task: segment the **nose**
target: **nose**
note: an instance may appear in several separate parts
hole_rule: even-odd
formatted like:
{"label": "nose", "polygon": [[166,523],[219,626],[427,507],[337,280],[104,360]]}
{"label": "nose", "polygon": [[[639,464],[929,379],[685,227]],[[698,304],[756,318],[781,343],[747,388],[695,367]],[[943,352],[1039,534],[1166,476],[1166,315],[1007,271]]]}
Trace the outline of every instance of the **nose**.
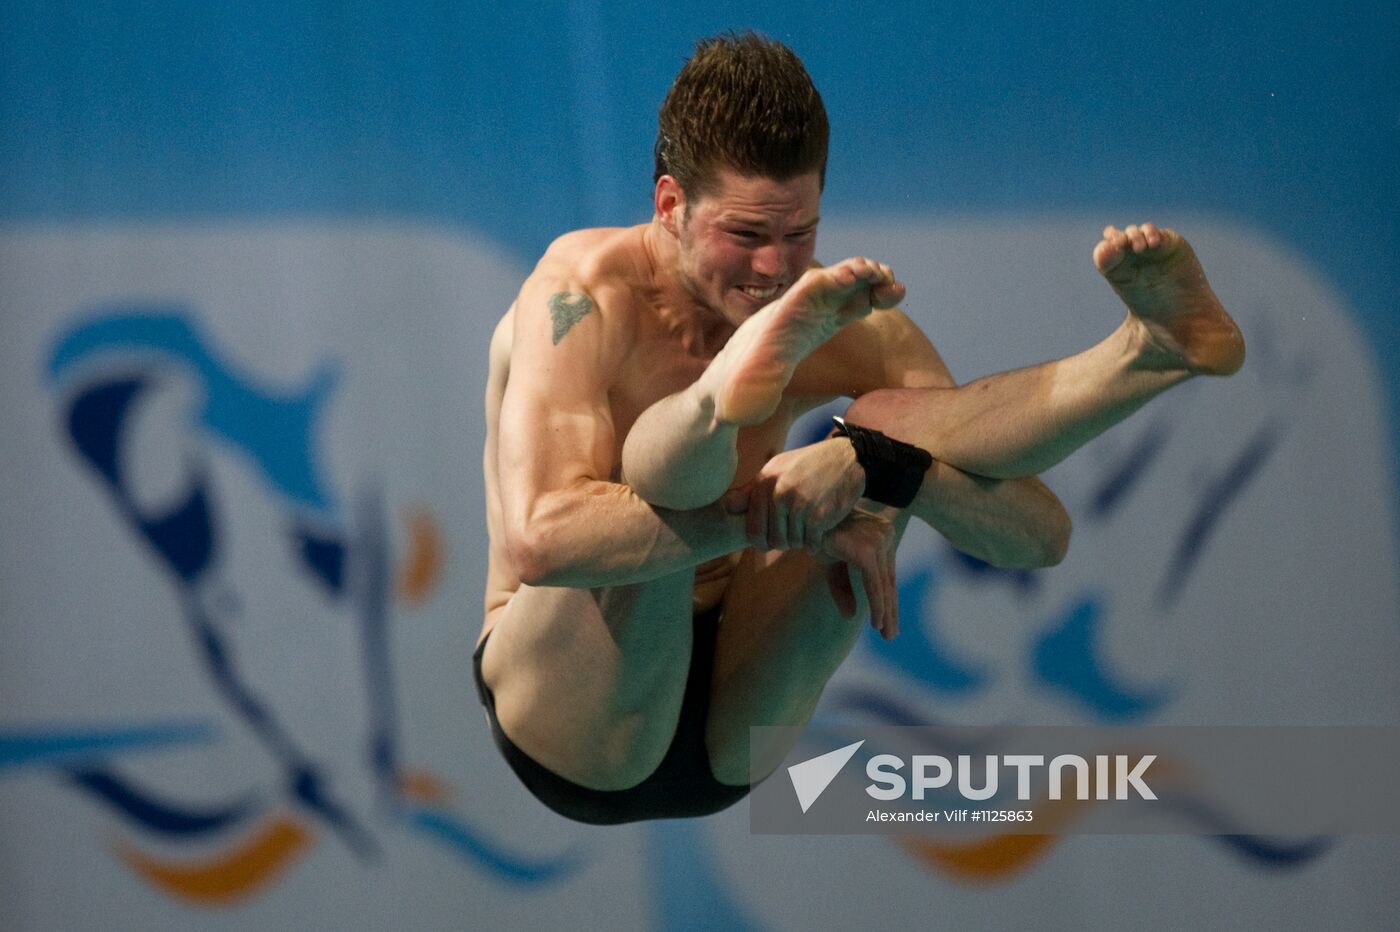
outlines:
{"label": "nose", "polygon": [[753,273],[766,279],[777,280],[782,278],[786,267],[786,258],[783,245],[774,243],[770,243],[759,247],[753,251],[751,265]]}

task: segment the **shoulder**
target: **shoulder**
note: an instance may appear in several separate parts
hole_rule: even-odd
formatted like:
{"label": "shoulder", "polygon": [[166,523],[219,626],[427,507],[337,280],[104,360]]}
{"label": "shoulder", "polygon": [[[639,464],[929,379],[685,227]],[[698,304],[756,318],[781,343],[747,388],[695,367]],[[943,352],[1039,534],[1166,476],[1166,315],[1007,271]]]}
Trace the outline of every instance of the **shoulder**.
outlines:
{"label": "shoulder", "polygon": [[635,332],[635,296],[639,287],[632,243],[639,238],[631,229],[617,228],[575,230],[553,241],[521,288],[512,310],[515,352],[535,354],[554,346],[559,354],[591,360],[608,367],[619,364]]}
{"label": "shoulder", "polygon": [[639,228],[591,228],[571,232],[554,239],[525,284],[566,291],[588,298],[589,303],[616,316],[636,303],[633,299],[640,288],[641,250]]}
{"label": "shoulder", "polygon": [[634,285],[638,268],[637,255],[640,249],[639,228],[590,228],[567,233],[555,239],[540,260],[531,276],[568,280],[584,288],[595,290],[624,290]]}

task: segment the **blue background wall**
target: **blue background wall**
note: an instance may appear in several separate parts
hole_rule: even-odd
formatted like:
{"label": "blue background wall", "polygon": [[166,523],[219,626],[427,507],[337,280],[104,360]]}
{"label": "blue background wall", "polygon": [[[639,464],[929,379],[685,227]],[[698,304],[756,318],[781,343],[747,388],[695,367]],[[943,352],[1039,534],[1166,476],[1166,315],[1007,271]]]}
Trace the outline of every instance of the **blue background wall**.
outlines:
{"label": "blue background wall", "polygon": [[788,42],[804,57],[826,98],[835,125],[826,211],[1007,212],[1025,209],[1089,209],[1121,222],[1188,211],[1226,215],[1287,241],[1318,264],[1357,308],[1384,364],[1392,399],[1400,393],[1400,319],[1394,304],[1400,257],[1400,9],[1385,3],[966,3],[800,4],[755,2],[668,6],[587,2],[516,6],[467,3],[11,3],[0,17],[0,219],[407,216],[485,231],[532,261],[553,236],[567,229],[646,218],[655,107],[697,36],[750,25]]}

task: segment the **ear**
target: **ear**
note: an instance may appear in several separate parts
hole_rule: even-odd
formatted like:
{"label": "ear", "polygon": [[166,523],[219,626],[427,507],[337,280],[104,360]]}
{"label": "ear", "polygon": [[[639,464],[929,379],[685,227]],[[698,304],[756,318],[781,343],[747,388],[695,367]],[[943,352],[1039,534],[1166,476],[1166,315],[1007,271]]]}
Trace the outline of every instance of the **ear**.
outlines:
{"label": "ear", "polygon": [[660,177],[657,181],[654,193],[654,210],[663,227],[673,235],[677,235],[683,218],[686,205],[685,193],[675,178],[668,174]]}

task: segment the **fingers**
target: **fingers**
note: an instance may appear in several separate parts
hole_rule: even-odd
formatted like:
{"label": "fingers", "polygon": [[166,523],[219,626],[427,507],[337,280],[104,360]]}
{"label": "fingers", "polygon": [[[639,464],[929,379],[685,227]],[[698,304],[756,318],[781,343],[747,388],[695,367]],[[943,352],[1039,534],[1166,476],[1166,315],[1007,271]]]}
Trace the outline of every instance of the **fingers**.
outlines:
{"label": "fingers", "polygon": [[867,558],[862,560],[858,566],[869,603],[872,627],[886,640],[892,640],[898,632],[897,592],[893,555],[883,546],[874,550]]}
{"label": "fingers", "polygon": [[885,593],[883,575],[876,563],[863,563],[858,566],[869,604],[871,624],[884,640],[888,640],[892,637],[885,625]]}
{"label": "fingers", "polygon": [[893,526],[883,520],[866,518],[837,532],[844,535],[842,542],[837,548],[837,555],[848,563],[859,576],[868,601],[871,625],[884,639],[889,640],[898,634],[897,585],[895,570],[895,532]]}
{"label": "fingers", "polygon": [[754,482],[750,488],[746,518],[746,533],[751,546],[760,551],[769,549],[767,541],[769,492],[764,482]]}
{"label": "fingers", "polygon": [[771,456],[755,479],[736,492],[744,498],[742,504],[735,503],[733,491],[726,499],[726,509],[732,514],[745,513],[744,531],[750,546],[762,550],[804,549],[815,552],[832,532],[851,514],[864,487],[864,474],[848,441],[836,439]]}
{"label": "fingers", "polygon": [[805,516],[804,536],[800,545],[815,553],[820,549],[827,535],[839,522],[839,518],[832,518],[838,513],[834,509],[821,511]]}
{"label": "fingers", "polygon": [[805,511],[799,509],[794,509],[788,515],[785,537],[788,546],[792,548],[806,548],[811,546],[806,525]]}
{"label": "fingers", "polygon": [[774,550],[784,550],[789,549],[789,521],[790,513],[786,502],[780,496],[772,499],[769,503],[767,510],[767,549]]}
{"label": "fingers", "polygon": [[[867,600],[872,627],[887,641],[898,634],[898,594],[895,564],[897,533],[895,526],[883,518],[868,514],[857,514],[849,517],[835,528],[827,538],[822,553],[849,567],[851,580],[858,578]],[[838,605],[844,617],[851,617],[841,602],[838,598]]]}
{"label": "fingers", "polygon": [[795,506],[785,495],[774,495],[775,478],[754,481],[747,492],[746,523],[746,534],[750,545],[759,551],[782,550],[801,548],[812,549],[819,545],[827,529],[810,525],[805,510]]}
{"label": "fingers", "polygon": [[886,548],[884,560],[886,576],[886,585],[889,595],[887,603],[889,639],[893,639],[899,632],[898,601],[898,591],[896,567],[897,563],[895,549],[892,542]]}
{"label": "fingers", "polygon": [[892,639],[898,634],[898,594],[896,578],[896,560],[895,537],[892,527],[882,537],[879,552],[879,564],[882,575],[881,585],[885,595],[882,605],[884,610],[882,624],[884,635],[887,640]]}

